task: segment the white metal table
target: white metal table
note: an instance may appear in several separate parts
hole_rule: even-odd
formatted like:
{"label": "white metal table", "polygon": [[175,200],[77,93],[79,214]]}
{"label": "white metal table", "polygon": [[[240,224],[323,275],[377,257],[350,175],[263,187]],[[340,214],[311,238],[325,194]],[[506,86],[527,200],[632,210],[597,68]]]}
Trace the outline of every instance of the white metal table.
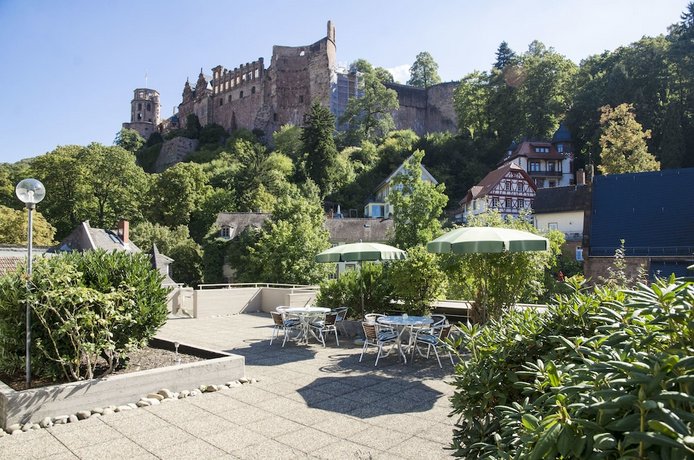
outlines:
{"label": "white metal table", "polygon": [[405,331],[410,331],[407,348],[411,347],[412,329],[415,327],[425,327],[430,326],[433,322],[433,318],[426,316],[410,316],[406,314],[401,315],[390,315],[382,316],[377,318],[377,323],[398,328],[399,332],[396,338],[396,344],[399,352],[403,358],[405,364],[407,360],[405,352],[403,351],[402,340]]}
{"label": "white metal table", "polygon": [[320,340],[318,336],[313,331],[310,326],[311,320],[319,318],[331,311],[330,308],[320,307],[288,307],[286,308],[278,307],[278,311],[289,314],[298,316],[301,327],[301,331],[297,338],[300,343],[308,344],[309,335],[313,335],[316,340]]}

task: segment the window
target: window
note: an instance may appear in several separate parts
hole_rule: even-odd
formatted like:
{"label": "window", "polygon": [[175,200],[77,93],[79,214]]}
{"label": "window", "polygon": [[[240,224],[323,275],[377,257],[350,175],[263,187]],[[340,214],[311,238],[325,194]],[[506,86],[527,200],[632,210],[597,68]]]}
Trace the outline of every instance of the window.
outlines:
{"label": "window", "polygon": [[277,113],[273,113],[273,121],[275,121],[275,123],[278,119]]}
{"label": "window", "polygon": [[146,108],[147,111],[151,111],[151,104],[149,103],[147,103]]}
{"label": "window", "polygon": [[219,106],[222,106],[223,104],[223,98],[220,98],[219,101]]}
{"label": "window", "polygon": [[548,230],[558,230],[558,223],[556,222],[552,222],[548,223]]}
{"label": "window", "polygon": [[554,181],[550,180],[549,182],[548,180],[548,187],[556,187],[556,181]]}
{"label": "window", "polygon": [[521,209],[525,207],[525,204],[524,199],[519,198],[518,200],[517,198],[517,205],[519,209]]}
{"label": "window", "polygon": [[142,120],[142,115],[143,114],[139,113],[137,115],[137,120],[140,121]]}
{"label": "window", "polygon": [[509,209],[512,208],[512,199],[510,198],[505,198],[505,208]]}
{"label": "window", "polygon": [[540,188],[544,187],[544,179],[542,179],[536,178],[535,181],[536,187]]}
{"label": "window", "polygon": [[227,226],[223,226],[221,229],[220,234],[221,237],[226,239],[230,239],[231,237],[231,228]]}
{"label": "window", "polygon": [[304,101],[304,97],[303,95],[299,95],[299,103],[303,103]]}
{"label": "window", "polygon": [[493,208],[497,208],[499,205],[499,199],[495,197],[494,196],[491,200],[491,207]]}
{"label": "window", "polygon": [[232,96],[230,93],[228,96],[228,102],[231,102],[232,100]]}
{"label": "window", "polygon": [[540,171],[540,162],[534,161],[532,162],[530,162],[530,168],[529,168],[531,172],[536,172]]}
{"label": "window", "polygon": [[556,168],[556,165],[554,161],[551,161],[547,162],[547,171],[550,172],[554,172]]}
{"label": "window", "polygon": [[142,110],[142,103],[138,103],[137,106],[137,110],[140,111]]}
{"label": "window", "polygon": [[534,149],[536,153],[549,153],[549,147],[535,147]]}
{"label": "window", "polygon": [[251,89],[251,94],[255,94],[256,90],[256,89],[254,85]]}
{"label": "window", "polygon": [[505,189],[508,191],[512,190],[511,189],[511,181],[506,181],[505,184]]}
{"label": "window", "polygon": [[243,89],[241,92],[240,90],[239,97],[240,99],[243,98],[244,94]]}
{"label": "window", "polygon": [[563,153],[564,151],[564,145],[562,144],[557,144],[556,148],[559,153]]}

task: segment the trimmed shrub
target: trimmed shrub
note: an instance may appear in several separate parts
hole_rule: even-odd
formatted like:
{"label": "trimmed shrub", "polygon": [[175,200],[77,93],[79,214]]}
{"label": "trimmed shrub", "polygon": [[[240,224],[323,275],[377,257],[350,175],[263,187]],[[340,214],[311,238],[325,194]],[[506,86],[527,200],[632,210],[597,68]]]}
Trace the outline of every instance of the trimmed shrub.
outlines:
{"label": "trimmed shrub", "polygon": [[530,311],[512,311],[484,326],[462,327],[462,340],[471,356],[456,368],[456,391],[452,399],[454,413],[459,416],[452,441],[457,455],[469,458],[615,458],[658,458],[685,459],[694,456],[694,309],[694,284],[672,279],[651,286],[639,285],[633,292],[596,288],[593,292],[582,291],[576,283],[572,294],[560,297],[545,313]]}
{"label": "trimmed shrub", "polygon": [[11,374],[22,368],[25,349],[25,305],[29,301],[32,312],[32,368],[34,375],[54,379],[62,377],[72,380],[96,377],[97,363],[101,358],[106,364],[100,375],[109,373],[118,366],[129,351],[145,345],[167,319],[166,298],[167,290],[161,287],[161,275],[153,269],[147,255],[121,252],[90,251],[85,253],[66,253],[36,260],[30,288],[26,286],[26,271],[22,269],[0,278],[0,372]]}
{"label": "trimmed shrub", "polygon": [[[392,287],[388,279],[388,268],[385,264],[364,262],[360,269],[342,274],[338,279],[326,281],[320,284],[320,291],[316,298],[316,305],[332,308],[343,306],[349,307],[348,317],[361,319],[364,313],[383,313],[393,308],[391,301],[393,296]],[[362,301],[364,306],[362,311]]]}

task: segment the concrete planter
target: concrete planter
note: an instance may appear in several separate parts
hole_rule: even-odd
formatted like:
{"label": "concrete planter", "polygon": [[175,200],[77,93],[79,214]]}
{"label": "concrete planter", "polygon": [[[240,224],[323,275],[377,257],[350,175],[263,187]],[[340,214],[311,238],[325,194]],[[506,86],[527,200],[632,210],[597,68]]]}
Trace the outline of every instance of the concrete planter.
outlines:
{"label": "concrete planter", "polygon": [[[188,346],[181,344],[178,351],[206,358],[207,360],[124,374],[113,375],[98,379],[61,384],[26,390],[16,391],[0,381],[0,426],[4,429],[15,423],[37,422],[46,417],[54,417],[73,414],[79,411],[111,405],[121,405],[138,401],[142,396],[165,388],[174,392],[196,388],[203,384],[217,384],[240,379],[244,376],[245,357],[241,356]],[[173,343],[156,339],[149,344],[160,348],[173,349]]]}

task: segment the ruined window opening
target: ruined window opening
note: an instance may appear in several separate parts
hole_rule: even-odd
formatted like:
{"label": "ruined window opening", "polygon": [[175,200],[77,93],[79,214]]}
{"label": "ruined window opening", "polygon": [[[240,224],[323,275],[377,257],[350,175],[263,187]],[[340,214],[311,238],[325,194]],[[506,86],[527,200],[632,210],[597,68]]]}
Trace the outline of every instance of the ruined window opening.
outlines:
{"label": "ruined window opening", "polygon": [[142,104],[140,103],[137,104],[137,109],[138,111],[142,110]]}
{"label": "ruined window opening", "polygon": [[228,97],[228,102],[231,102],[232,101],[232,97],[231,93]]}
{"label": "ruined window opening", "polygon": [[222,106],[223,104],[223,98],[220,98],[219,101],[219,106]]}
{"label": "ruined window opening", "polygon": [[240,92],[239,97],[240,99],[243,98],[244,94],[243,90],[241,91]]}
{"label": "ruined window opening", "polygon": [[137,117],[138,121],[141,121],[142,119],[142,114],[138,113]]}
{"label": "ruined window opening", "polygon": [[256,89],[254,85],[251,89],[251,94],[255,94],[256,90]]}
{"label": "ruined window opening", "polygon": [[304,101],[304,97],[303,95],[299,95],[299,103],[303,103]]}
{"label": "ruined window opening", "polygon": [[275,121],[275,123],[278,119],[277,113],[273,113],[273,121]]}
{"label": "ruined window opening", "polygon": [[146,108],[147,111],[151,111],[151,104],[149,103],[147,103]]}

